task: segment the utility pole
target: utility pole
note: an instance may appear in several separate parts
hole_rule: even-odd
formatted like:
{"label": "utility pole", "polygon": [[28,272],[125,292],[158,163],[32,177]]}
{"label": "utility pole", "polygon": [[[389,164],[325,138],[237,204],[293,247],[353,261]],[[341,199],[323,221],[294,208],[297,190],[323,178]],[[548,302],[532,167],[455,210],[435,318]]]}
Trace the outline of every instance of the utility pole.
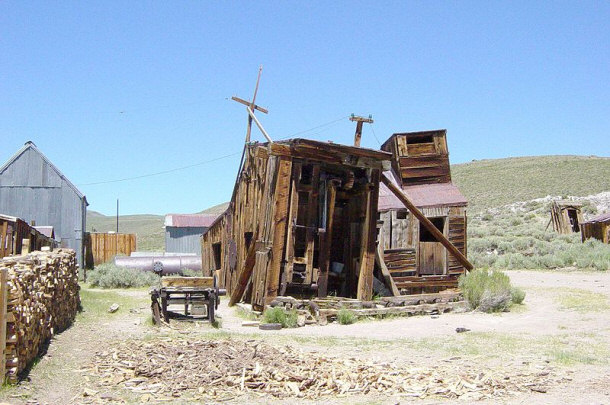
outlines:
{"label": "utility pole", "polygon": [[362,124],[366,122],[367,123],[372,123],[374,122],[371,115],[367,118],[359,116],[355,116],[353,113],[350,118],[350,121],[354,121],[357,122],[355,135],[354,140],[354,146],[359,147],[360,147],[362,132]]}

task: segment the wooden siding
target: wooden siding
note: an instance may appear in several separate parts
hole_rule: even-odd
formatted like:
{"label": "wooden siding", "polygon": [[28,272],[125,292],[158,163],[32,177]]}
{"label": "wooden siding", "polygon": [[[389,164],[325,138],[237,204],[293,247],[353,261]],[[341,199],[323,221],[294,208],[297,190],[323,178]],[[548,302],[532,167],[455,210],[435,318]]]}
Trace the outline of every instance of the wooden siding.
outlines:
{"label": "wooden siding", "polygon": [[15,255],[25,254],[34,251],[39,251],[43,247],[47,246],[52,248],[57,247],[57,242],[53,239],[44,235],[21,219],[19,218],[7,218],[0,215],[0,258]]}
{"label": "wooden siding", "polygon": [[583,216],[581,211],[582,205],[581,203],[568,201],[553,201],[551,205],[551,220],[554,231],[560,234],[568,234],[576,232],[580,232],[581,229],[580,224],[584,221]]}
{"label": "wooden siding", "polygon": [[130,256],[133,251],[136,251],[136,234],[108,233],[86,233],[85,238],[85,248],[88,267],[92,267],[91,264],[96,265],[111,261],[115,256],[120,255]]}
{"label": "wooden siding", "polygon": [[[261,145],[251,144],[246,147],[244,162],[228,211],[202,236],[202,263],[204,272],[219,271],[220,280],[231,296],[230,303],[245,301],[260,309],[269,304],[277,295],[291,294],[311,296],[331,294],[368,299],[372,297],[372,278],[375,256],[375,227],[379,181],[383,158],[390,158],[386,153],[363,149],[303,140]],[[344,269],[340,275],[331,270],[332,266]]]}
{"label": "wooden siding", "polygon": [[583,243],[586,239],[592,238],[597,239],[603,242],[603,243],[610,244],[610,221],[605,222],[587,222],[581,224],[581,235]]}

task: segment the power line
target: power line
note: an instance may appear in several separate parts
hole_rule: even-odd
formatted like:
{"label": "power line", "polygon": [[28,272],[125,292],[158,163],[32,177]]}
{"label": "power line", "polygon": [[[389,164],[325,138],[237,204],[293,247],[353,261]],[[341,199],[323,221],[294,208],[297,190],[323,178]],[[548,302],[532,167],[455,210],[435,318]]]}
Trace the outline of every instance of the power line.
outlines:
{"label": "power line", "polygon": [[146,174],[127,178],[96,182],[79,184],[79,186],[83,186],[104,184],[121,182],[126,181],[133,180],[165,174],[182,170],[214,162],[223,159],[241,154],[239,153],[233,153],[227,155],[189,165],[171,169],[154,173]]}
{"label": "power line", "polygon": [[[119,179],[87,183],[78,184],[78,186],[87,186],[105,184],[115,183],[134,180],[155,176],[174,172],[187,169],[221,160],[227,158],[239,155],[242,153],[240,152],[236,152],[208,160],[188,165],[175,168],[153,173]],[[333,124],[349,117],[348,115],[306,130],[295,133],[285,138],[281,138],[280,140],[284,140]]]}
{"label": "power line", "polygon": [[374,136],[374,137],[377,141],[380,146],[381,146],[381,143],[376,134],[372,123],[369,124]]}

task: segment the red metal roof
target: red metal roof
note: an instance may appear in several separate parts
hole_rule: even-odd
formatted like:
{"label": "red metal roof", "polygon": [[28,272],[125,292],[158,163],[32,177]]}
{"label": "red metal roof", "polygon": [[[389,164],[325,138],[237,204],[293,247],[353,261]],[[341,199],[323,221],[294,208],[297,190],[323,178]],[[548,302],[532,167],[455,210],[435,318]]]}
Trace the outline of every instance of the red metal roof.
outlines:
{"label": "red metal roof", "polygon": [[219,215],[209,214],[167,214],[165,218],[165,226],[176,227],[209,227],[216,219]]}
{"label": "red metal roof", "polygon": [[[406,186],[401,189],[413,203],[416,207],[443,206],[463,206],[467,205],[467,200],[461,193],[457,187],[451,183],[438,183],[434,184],[430,184]],[[398,198],[382,183],[380,183],[378,210],[383,211],[405,208]],[[391,172],[385,172],[393,181],[396,185],[400,187],[398,182],[395,177]]]}

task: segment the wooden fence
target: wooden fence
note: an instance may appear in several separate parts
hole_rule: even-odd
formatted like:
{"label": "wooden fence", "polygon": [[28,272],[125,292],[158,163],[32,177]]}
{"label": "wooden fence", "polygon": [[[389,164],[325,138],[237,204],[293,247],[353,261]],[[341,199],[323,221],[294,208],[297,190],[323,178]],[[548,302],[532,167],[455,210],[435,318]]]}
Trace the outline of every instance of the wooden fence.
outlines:
{"label": "wooden fence", "polygon": [[43,234],[39,231],[20,218],[3,215],[0,214],[0,259],[7,256],[24,254],[40,250],[42,247],[47,246],[52,248],[57,247],[58,243],[54,239]]}
{"label": "wooden fence", "polygon": [[124,255],[129,256],[132,252],[136,250],[136,234],[108,233],[85,233],[85,264],[90,268],[96,265],[110,261],[117,255]]}

